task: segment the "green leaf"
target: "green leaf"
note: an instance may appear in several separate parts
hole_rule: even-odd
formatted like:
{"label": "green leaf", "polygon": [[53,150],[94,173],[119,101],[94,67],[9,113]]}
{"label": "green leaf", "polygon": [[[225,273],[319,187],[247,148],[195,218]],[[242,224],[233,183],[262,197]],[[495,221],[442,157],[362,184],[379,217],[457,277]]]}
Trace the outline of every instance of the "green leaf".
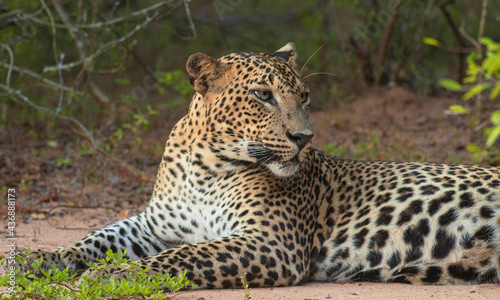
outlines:
{"label": "green leaf", "polygon": [[115,81],[117,84],[126,85],[130,84],[130,80],[125,78],[116,78]]}
{"label": "green leaf", "polygon": [[451,105],[449,108],[449,110],[458,114],[464,114],[469,113],[469,110],[463,106],[461,105]]}
{"label": "green leaf", "polygon": [[58,158],[55,160],[57,168],[58,167],[65,166],[72,166],[72,159],[70,158]]}
{"label": "green leaf", "polygon": [[477,65],[476,60],[478,60],[482,58],[482,54],[472,53],[467,56],[466,62],[467,60],[467,65],[468,67],[466,72],[468,76],[464,79],[464,82],[469,83],[473,83],[477,81],[477,75],[481,70],[481,68]]}
{"label": "green leaf", "polygon": [[433,38],[429,37],[424,37],[422,40],[423,43],[429,45],[434,46],[439,48],[441,47],[441,43],[437,40]]}
{"label": "green leaf", "polygon": [[500,110],[496,110],[498,111],[494,111],[491,116],[491,122],[495,125],[500,126]]}
{"label": "green leaf", "polygon": [[478,153],[480,151],[480,147],[474,144],[469,144],[466,146],[466,150],[470,153]]}
{"label": "green leaf", "polygon": [[121,140],[123,137],[123,131],[121,128],[117,130],[116,129],[115,133],[114,133],[118,140]]}
{"label": "green leaf", "polygon": [[471,98],[480,93],[489,87],[490,86],[486,83],[480,83],[482,84],[478,84],[469,89],[462,97],[463,100],[467,100]]}
{"label": "green leaf", "polygon": [[483,69],[487,71],[486,72],[485,79],[490,79],[493,74],[499,72],[500,70],[500,52],[492,53],[490,52],[484,60],[482,64]]}
{"label": "green leaf", "polygon": [[486,140],[486,145],[487,147],[491,147],[495,142],[496,140],[500,135],[500,125],[496,127],[495,127],[489,135],[487,141]]}
{"label": "green leaf", "polygon": [[480,43],[486,46],[487,46],[488,50],[491,51],[496,51],[500,50],[500,43],[495,42],[495,41],[488,37],[483,37],[480,39]]}
{"label": "green leaf", "polygon": [[456,91],[463,91],[463,87],[461,84],[454,80],[445,78],[443,78],[439,80],[439,85],[449,90]]}
{"label": "green leaf", "polygon": [[494,100],[500,93],[500,83],[497,83],[492,90],[489,97],[490,100]]}

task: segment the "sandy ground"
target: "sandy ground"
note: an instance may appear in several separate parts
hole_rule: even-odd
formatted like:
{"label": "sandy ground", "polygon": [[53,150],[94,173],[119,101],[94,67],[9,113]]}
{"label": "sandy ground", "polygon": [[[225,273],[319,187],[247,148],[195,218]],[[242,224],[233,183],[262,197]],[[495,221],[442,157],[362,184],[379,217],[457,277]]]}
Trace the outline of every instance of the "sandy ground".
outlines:
{"label": "sandy ground", "polygon": [[[450,286],[415,286],[403,284],[357,283],[309,283],[301,286],[278,288],[251,288],[250,295],[252,300],[273,300],[284,299],[311,300],[315,299],[319,300],[328,299],[336,300],[347,299],[409,299],[413,300],[426,299],[500,299],[500,285],[489,284],[485,285]],[[94,229],[122,218],[126,213],[111,215],[104,217],[95,217],[96,211],[91,210],[75,211],[66,209],[58,210],[53,211],[57,214],[48,220],[41,220],[18,223],[16,228],[18,237],[17,246],[25,248],[38,249],[50,249],[55,247],[69,244],[82,238]],[[229,290],[196,290],[182,291],[170,295],[173,300],[203,299],[207,300],[244,299],[244,291],[240,289],[233,289]],[[50,225],[48,221],[55,226],[68,229],[58,229]],[[2,254],[6,254],[6,249],[2,247]],[[43,217],[44,213],[32,217]],[[88,228],[86,229],[69,229],[70,228]],[[4,234],[1,239],[6,239]],[[5,275],[1,270],[1,276]]]}

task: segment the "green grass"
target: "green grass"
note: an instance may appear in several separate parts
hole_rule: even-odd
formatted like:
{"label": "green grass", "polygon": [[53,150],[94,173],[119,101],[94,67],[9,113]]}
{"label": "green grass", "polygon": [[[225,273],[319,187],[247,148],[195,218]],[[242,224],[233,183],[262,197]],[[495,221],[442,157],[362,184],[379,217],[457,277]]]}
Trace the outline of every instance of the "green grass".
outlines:
{"label": "green grass", "polygon": [[[85,276],[68,275],[69,267],[64,270],[59,270],[54,267],[47,271],[38,269],[43,262],[41,258],[32,263],[32,271],[21,274],[14,272],[15,281],[12,283],[10,274],[0,279],[0,286],[11,290],[0,293],[0,299],[163,299],[170,293],[176,292],[183,288],[196,287],[194,284],[190,285],[190,281],[186,278],[186,271],[176,277],[169,274],[163,274],[147,275],[147,269],[139,268],[124,257],[126,252],[113,253],[109,250],[106,258],[92,263],[87,263],[91,268],[101,271],[126,264],[132,267],[132,272],[124,279],[116,280],[105,275],[99,275],[95,278],[89,278]],[[24,256],[19,256],[15,259],[22,263],[24,260]],[[34,274],[39,270],[42,275],[38,277]],[[4,259],[0,259],[1,264]]]}

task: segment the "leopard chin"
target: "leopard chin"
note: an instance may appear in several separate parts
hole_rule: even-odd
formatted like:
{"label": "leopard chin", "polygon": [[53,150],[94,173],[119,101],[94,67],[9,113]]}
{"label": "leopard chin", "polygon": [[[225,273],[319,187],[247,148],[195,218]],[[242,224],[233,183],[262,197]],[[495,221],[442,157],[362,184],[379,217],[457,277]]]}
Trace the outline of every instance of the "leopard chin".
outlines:
{"label": "leopard chin", "polygon": [[296,174],[300,168],[301,163],[299,160],[299,154],[298,154],[286,161],[276,161],[271,163],[267,165],[267,167],[272,173],[278,177],[288,177],[292,176]]}

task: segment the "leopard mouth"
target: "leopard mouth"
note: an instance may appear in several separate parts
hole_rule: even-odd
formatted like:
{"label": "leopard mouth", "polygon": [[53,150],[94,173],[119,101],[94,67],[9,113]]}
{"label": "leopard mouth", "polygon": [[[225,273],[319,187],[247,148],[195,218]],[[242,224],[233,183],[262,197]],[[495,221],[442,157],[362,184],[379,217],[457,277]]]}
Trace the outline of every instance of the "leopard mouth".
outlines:
{"label": "leopard mouth", "polygon": [[289,177],[295,174],[300,168],[301,163],[299,154],[296,154],[291,158],[287,160],[283,160],[283,158],[274,155],[273,160],[268,160],[265,164],[270,171],[279,177]]}
{"label": "leopard mouth", "polygon": [[286,160],[280,155],[278,151],[267,149],[261,144],[252,144],[249,148],[249,152],[250,156],[256,158],[258,163],[259,161],[265,165],[274,165],[287,170],[287,171],[292,171],[298,167],[301,163],[301,152],[296,153],[294,156]]}
{"label": "leopard mouth", "polygon": [[290,168],[294,167],[299,164],[300,164],[299,158],[299,154],[297,154],[289,160],[282,162],[282,163],[285,167]]}
{"label": "leopard mouth", "polygon": [[277,155],[273,155],[272,157],[267,159],[267,163],[276,163],[281,165],[284,167],[288,168],[292,168],[300,164],[301,162],[299,158],[300,153],[298,153],[290,159],[286,160],[286,161],[281,158],[281,157]]}

